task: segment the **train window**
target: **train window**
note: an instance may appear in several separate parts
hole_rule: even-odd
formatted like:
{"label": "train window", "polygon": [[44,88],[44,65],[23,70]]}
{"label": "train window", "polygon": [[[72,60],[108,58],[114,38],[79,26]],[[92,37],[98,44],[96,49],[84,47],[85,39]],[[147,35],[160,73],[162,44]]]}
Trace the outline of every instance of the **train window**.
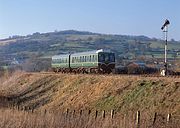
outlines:
{"label": "train window", "polygon": [[110,54],[109,57],[110,62],[115,62],[115,58],[114,54]]}
{"label": "train window", "polygon": [[84,55],[82,61],[83,63],[84,61]]}
{"label": "train window", "polygon": [[89,62],[89,56],[87,56],[87,62]]}
{"label": "train window", "polygon": [[91,61],[91,56],[90,54],[89,61],[90,63]]}
{"label": "train window", "polygon": [[85,63],[87,60],[87,56],[85,56]]}
{"label": "train window", "polygon": [[105,62],[109,61],[109,57],[108,54],[105,54]]}
{"label": "train window", "polygon": [[72,57],[72,63],[74,63],[74,57]]}
{"label": "train window", "polygon": [[79,62],[79,57],[77,57],[77,62]]}
{"label": "train window", "polygon": [[92,57],[92,62],[94,62],[94,54]]}
{"label": "train window", "polygon": [[100,62],[104,62],[105,60],[105,55],[104,54],[100,54],[99,56],[99,60]]}
{"label": "train window", "polygon": [[82,57],[80,55],[80,62],[82,62]]}
{"label": "train window", "polygon": [[95,61],[97,61],[97,55],[95,55]]}

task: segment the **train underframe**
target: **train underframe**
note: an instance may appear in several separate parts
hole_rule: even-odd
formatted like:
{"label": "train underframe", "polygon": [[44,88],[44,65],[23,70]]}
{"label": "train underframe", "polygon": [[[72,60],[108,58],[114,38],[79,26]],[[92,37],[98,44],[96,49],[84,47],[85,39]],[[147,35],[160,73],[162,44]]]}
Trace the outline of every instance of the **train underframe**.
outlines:
{"label": "train underframe", "polygon": [[88,74],[88,73],[103,74],[108,74],[113,73],[115,68],[115,64],[106,65],[104,64],[100,64],[96,67],[85,67],[71,68],[53,68],[54,73],[55,72],[68,73],[76,73],[74,74],[79,73],[84,73]]}

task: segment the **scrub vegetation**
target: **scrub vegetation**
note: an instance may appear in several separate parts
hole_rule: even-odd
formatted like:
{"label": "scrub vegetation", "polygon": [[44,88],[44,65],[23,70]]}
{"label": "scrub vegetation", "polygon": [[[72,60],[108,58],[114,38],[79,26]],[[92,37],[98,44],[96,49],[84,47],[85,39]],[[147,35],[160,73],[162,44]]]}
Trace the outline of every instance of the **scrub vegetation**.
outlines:
{"label": "scrub vegetation", "polygon": [[[167,117],[162,115],[170,114],[179,118],[180,112],[180,87],[180,82],[179,78],[149,77],[114,75],[96,75],[74,74],[59,74],[42,72],[37,73],[16,72],[9,76],[0,77],[0,115],[1,120],[0,127],[16,127],[20,126],[25,127],[57,127],[61,126],[68,127],[72,127],[76,125],[76,127],[97,127],[102,127],[121,126],[117,123],[123,124],[123,122],[117,122],[122,115],[122,120],[124,120],[124,115],[132,115],[127,120],[126,125],[130,127],[133,125],[134,115],[130,114],[131,113],[135,114],[138,111],[144,114],[143,118],[152,122],[152,117],[155,112],[161,114],[162,119],[161,124]],[[99,122],[91,120],[85,116],[80,120],[78,115],[77,118],[73,118],[69,117],[68,119],[70,119],[68,123],[61,114],[67,110],[71,111],[76,110],[77,115],[82,110],[84,114],[91,110],[93,116],[95,111],[99,111],[100,117],[102,111],[106,111],[110,116],[110,111],[114,110],[117,115],[113,122],[108,122],[111,117],[104,119],[99,118]],[[177,122],[173,124],[174,126],[178,124],[179,119]],[[12,110],[12,106],[17,108]],[[80,125],[76,123],[79,121]],[[149,126],[149,123],[145,124]]]}

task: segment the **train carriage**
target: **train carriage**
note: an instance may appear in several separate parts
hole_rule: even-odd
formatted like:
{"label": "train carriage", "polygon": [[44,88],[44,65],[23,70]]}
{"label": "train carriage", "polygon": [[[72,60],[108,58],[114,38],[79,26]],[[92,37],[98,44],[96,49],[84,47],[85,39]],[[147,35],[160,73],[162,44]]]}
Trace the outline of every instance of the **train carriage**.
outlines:
{"label": "train carriage", "polygon": [[97,51],[90,51],[88,52],[84,52],[72,54],[70,60],[70,65],[72,69],[72,71],[77,72],[84,72],[82,73],[87,72],[85,73],[92,72],[96,72],[96,71],[98,68],[98,53],[95,52]]}
{"label": "train carriage", "polygon": [[65,71],[70,69],[70,54],[67,54],[63,55],[56,55],[52,57],[52,59],[51,66],[54,72],[65,72]]}
{"label": "train carriage", "polygon": [[113,52],[107,51],[100,49],[102,50],[98,50],[86,52],[76,53],[72,54],[62,55],[53,56],[52,59],[52,67],[54,70],[55,71],[66,72],[83,73],[110,73],[114,70],[115,66],[115,56]]}

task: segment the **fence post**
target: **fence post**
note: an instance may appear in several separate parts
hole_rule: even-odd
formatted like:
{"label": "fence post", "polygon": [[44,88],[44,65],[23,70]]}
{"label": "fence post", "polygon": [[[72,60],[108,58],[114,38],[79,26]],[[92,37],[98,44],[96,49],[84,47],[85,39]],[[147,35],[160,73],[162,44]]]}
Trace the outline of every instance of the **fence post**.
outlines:
{"label": "fence post", "polygon": [[47,112],[46,108],[44,111],[44,114],[48,113]]}
{"label": "fence post", "polygon": [[169,123],[171,118],[171,114],[168,114],[167,117],[167,123]]}
{"label": "fence post", "polygon": [[96,109],[95,116],[95,120],[97,118],[98,112]]}
{"label": "fence post", "polygon": [[19,107],[20,108],[18,104],[17,106],[17,110],[19,111]]}
{"label": "fence post", "polygon": [[80,116],[82,116],[82,112],[84,111],[80,110]]}
{"label": "fence post", "polygon": [[126,114],[124,114],[123,120],[124,128],[126,128]]}
{"label": "fence post", "polygon": [[91,113],[91,110],[89,110],[88,113],[89,117]]}
{"label": "fence post", "polygon": [[154,114],[153,121],[153,126],[155,124],[157,116],[157,115],[156,111]]}
{"label": "fence post", "polygon": [[68,117],[69,111],[68,107],[66,110],[66,117]]}
{"label": "fence post", "polygon": [[26,107],[26,106],[23,106],[23,110],[25,113]]}
{"label": "fence post", "polygon": [[113,120],[114,114],[114,110],[111,110],[111,117]]}
{"label": "fence post", "polygon": [[34,108],[33,109],[32,107],[31,112],[34,113]]}
{"label": "fence post", "polygon": [[105,110],[103,110],[102,113],[102,117],[105,118]]}
{"label": "fence post", "polygon": [[137,111],[136,116],[136,127],[139,128],[140,128],[140,111]]}
{"label": "fence post", "polygon": [[77,111],[73,110],[73,117],[75,117],[76,112]]}

